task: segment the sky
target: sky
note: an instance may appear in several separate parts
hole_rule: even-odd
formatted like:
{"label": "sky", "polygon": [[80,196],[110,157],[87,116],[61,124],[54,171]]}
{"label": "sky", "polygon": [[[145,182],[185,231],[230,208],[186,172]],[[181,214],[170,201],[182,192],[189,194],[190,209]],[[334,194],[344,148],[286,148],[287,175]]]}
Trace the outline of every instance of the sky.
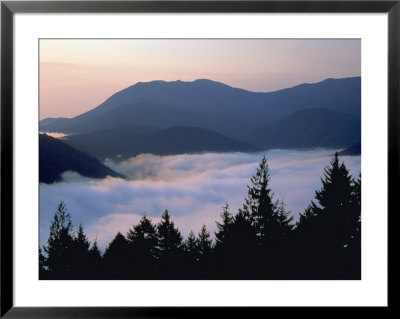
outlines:
{"label": "sky", "polygon": [[204,78],[225,83],[231,86],[258,92],[268,92],[290,87],[303,83],[314,83],[329,78],[361,76],[361,39],[292,39],[232,39],[110,39],[106,40],[88,39],[41,39],[39,44],[40,110],[40,119],[51,117],[73,117],[96,107],[113,94],[138,82],[145,82],[155,80],[173,81],[177,80],[188,81]]}
{"label": "sky", "polygon": [[[145,213],[156,224],[164,210],[168,209],[175,224],[186,238],[192,229],[197,235],[203,223],[212,234],[216,229],[216,221],[220,221],[220,215],[222,208],[227,202],[230,206],[230,212],[235,215],[247,196],[247,187],[250,183],[250,177],[255,174],[257,166],[263,155],[267,156],[270,172],[270,184],[275,200],[283,200],[287,209],[296,221],[299,216],[315,197],[315,191],[322,187],[320,179],[323,175],[323,168],[330,163],[334,150],[318,150],[302,151],[273,150],[263,153],[217,153],[165,156],[142,154],[121,163],[106,162],[106,165],[128,177],[126,181],[118,178],[90,179],[71,172],[64,173],[62,182],[51,184],[40,184],[40,245],[44,245],[49,235],[49,226],[59,202],[64,201],[71,216],[73,224],[77,226],[81,223],[90,240],[97,239],[100,247],[103,251],[119,230],[124,234],[137,223]],[[345,156],[339,159],[344,160],[346,166],[354,177],[358,177],[361,165],[360,156]]]}

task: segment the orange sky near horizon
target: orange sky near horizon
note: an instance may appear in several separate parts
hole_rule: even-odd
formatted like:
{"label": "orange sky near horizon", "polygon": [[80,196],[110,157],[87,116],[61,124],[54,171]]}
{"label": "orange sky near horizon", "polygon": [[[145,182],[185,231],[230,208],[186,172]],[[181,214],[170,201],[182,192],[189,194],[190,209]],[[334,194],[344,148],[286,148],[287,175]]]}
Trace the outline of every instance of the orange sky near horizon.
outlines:
{"label": "orange sky near horizon", "polygon": [[316,39],[276,39],[117,39],[98,40],[94,39],[40,39],[39,69],[40,119],[51,117],[73,117],[94,108],[116,92],[136,83],[157,80],[173,81],[177,80],[190,81],[201,78],[205,78],[253,91],[267,92],[289,87],[304,83],[314,83],[329,78],[361,76],[361,40],[357,39],[340,40]]}

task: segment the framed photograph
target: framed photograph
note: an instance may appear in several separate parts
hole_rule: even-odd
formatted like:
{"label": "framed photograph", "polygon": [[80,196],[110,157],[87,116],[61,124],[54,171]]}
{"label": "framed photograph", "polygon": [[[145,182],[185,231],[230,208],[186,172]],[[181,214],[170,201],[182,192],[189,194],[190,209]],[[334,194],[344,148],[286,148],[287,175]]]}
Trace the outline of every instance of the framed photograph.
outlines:
{"label": "framed photograph", "polygon": [[252,307],[245,310],[266,312],[279,307],[389,307],[389,212],[398,208],[393,199],[399,183],[399,91],[400,3],[396,1],[1,1],[1,317],[186,317],[196,308],[199,314],[215,311],[233,312],[236,307]]}

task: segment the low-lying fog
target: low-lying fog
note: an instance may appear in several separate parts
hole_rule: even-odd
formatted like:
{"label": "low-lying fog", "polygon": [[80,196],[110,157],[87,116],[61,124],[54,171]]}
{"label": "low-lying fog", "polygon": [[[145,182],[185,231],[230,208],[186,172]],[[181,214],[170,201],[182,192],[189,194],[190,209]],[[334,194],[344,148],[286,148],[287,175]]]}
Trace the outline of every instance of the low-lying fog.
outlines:
{"label": "low-lying fog", "polygon": [[58,132],[41,132],[40,130],[39,134],[45,134],[52,137],[57,138],[61,138],[69,135],[64,133]]}
{"label": "low-lying fog", "polygon": [[[49,233],[49,225],[60,200],[64,201],[71,216],[74,226],[82,225],[90,240],[97,238],[100,248],[104,249],[119,230],[124,234],[145,214],[153,219],[157,223],[164,209],[168,209],[175,223],[185,237],[192,229],[196,234],[204,223],[212,234],[216,228],[215,221],[219,220],[222,206],[229,202],[231,213],[236,214],[247,193],[247,186],[263,155],[267,156],[271,177],[270,186],[274,194],[274,199],[283,199],[287,208],[296,219],[314,198],[315,190],[320,189],[324,166],[329,164],[334,150],[289,151],[285,150],[272,150],[264,153],[253,154],[239,153],[214,153],[170,156],[140,155],[122,163],[106,162],[107,166],[127,176],[127,180],[112,178],[100,180],[84,178],[75,173],[68,172],[63,175],[64,182],[52,184],[40,184],[40,245],[46,244]],[[361,165],[360,156],[344,156],[339,159],[343,161],[353,176],[358,177]]]}

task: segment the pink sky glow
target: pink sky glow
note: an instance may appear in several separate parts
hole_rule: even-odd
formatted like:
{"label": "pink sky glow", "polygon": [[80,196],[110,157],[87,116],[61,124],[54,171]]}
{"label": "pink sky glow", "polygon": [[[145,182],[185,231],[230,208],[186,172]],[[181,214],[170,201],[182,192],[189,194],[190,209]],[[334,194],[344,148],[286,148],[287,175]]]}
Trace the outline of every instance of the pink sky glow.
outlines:
{"label": "pink sky glow", "polygon": [[139,39],[113,40],[97,40],[41,39],[40,44],[40,119],[51,117],[72,117],[94,108],[116,92],[136,83],[157,80],[173,81],[177,80],[190,81],[200,78],[206,78],[252,91],[267,92],[302,84],[318,82],[328,78],[361,76],[361,41],[356,39],[340,40],[303,39],[305,40],[241,39],[226,40],[214,39],[173,40]]}

